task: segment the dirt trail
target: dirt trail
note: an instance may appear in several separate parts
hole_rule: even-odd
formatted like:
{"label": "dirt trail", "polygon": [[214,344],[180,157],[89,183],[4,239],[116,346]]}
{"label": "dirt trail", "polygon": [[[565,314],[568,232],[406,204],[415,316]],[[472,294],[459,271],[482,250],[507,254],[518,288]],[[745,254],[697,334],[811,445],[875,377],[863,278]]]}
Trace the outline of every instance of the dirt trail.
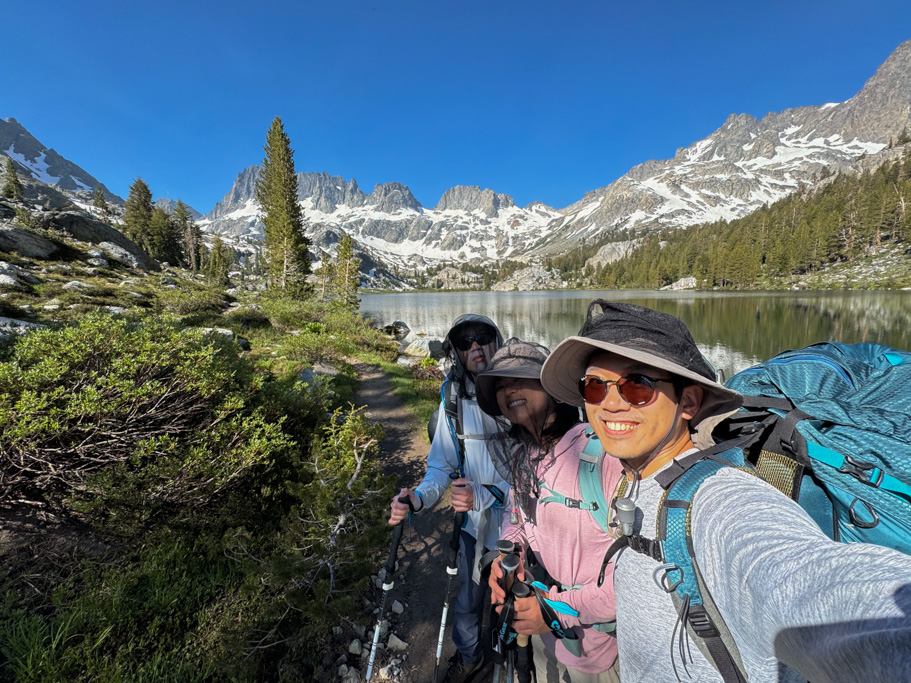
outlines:
{"label": "dirt trail", "polygon": [[[432,680],[438,634],[447,577],[446,566],[452,519],[451,510],[441,505],[413,516],[411,527],[405,530],[399,552],[400,569],[395,578],[395,586],[388,597],[387,614],[393,632],[408,644],[407,657],[401,665],[400,682],[425,683]],[[388,378],[374,366],[356,363],[360,383],[357,394],[357,405],[366,405],[369,419],[382,424],[386,435],[381,445],[381,458],[384,471],[396,475],[399,487],[414,487],[424,476],[428,447],[424,425],[419,425],[393,390]],[[443,666],[453,651],[450,633],[452,614],[442,655]],[[394,599],[406,605],[403,615],[393,615],[389,607]],[[458,581],[454,580],[452,596],[454,600]],[[387,663],[385,657],[380,665]]]}

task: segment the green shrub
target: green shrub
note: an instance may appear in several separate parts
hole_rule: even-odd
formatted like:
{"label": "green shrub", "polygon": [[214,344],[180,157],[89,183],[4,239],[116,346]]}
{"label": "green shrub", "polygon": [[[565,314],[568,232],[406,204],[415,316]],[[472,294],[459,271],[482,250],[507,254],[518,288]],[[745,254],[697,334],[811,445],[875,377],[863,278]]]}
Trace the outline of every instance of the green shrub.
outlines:
{"label": "green shrub", "polygon": [[235,346],[213,335],[205,338],[157,317],[135,322],[95,314],[59,331],[41,330],[24,337],[15,346],[10,360],[0,365],[0,450],[7,455],[0,463],[0,496],[38,500],[59,507],[68,499],[72,510],[105,518],[108,528],[119,527],[126,531],[164,511],[185,507],[195,510],[250,471],[294,444],[281,428],[281,420],[266,420],[263,408],[249,399],[262,387],[263,379],[253,375],[251,366],[237,357]]}
{"label": "green shrub", "polygon": [[172,290],[161,290],[157,293],[159,310],[164,313],[169,313],[182,316],[207,313],[220,313],[224,299],[224,290],[214,287],[206,288],[195,286]]}
{"label": "green shrub", "polygon": [[364,589],[369,583],[369,570],[379,559],[378,550],[388,543],[389,528],[383,521],[389,497],[392,493],[393,477],[380,474],[376,459],[383,434],[382,428],[367,421],[364,409],[337,409],[312,450],[309,461],[300,461],[301,468],[309,474],[308,481],[287,484],[299,502],[274,540],[274,551],[269,557],[257,558],[250,547],[254,536],[242,529],[234,538],[233,555],[261,562],[263,591],[259,596],[262,621],[273,625],[273,631],[256,643],[256,647],[267,651],[278,643],[285,643],[291,659],[302,660],[310,673],[320,668],[319,644],[326,639],[326,626],[361,612],[356,589]]}
{"label": "green shrub", "polygon": [[[3,556],[0,573],[0,681],[114,681],[311,680],[329,677],[334,655],[325,648],[328,631],[345,615],[364,614],[360,597],[389,534],[382,519],[391,491],[391,478],[380,475],[376,460],[381,429],[369,423],[360,409],[328,411],[337,397],[330,383],[302,384],[295,373],[277,377],[259,372],[231,341],[186,330],[172,320],[154,317],[132,320],[93,315],[69,327],[39,331],[14,341],[0,360],[0,499],[32,501],[64,523],[56,537],[68,539],[61,547],[22,547]],[[303,332],[326,341],[333,334],[327,330]],[[363,330],[351,346],[372,338]]]}

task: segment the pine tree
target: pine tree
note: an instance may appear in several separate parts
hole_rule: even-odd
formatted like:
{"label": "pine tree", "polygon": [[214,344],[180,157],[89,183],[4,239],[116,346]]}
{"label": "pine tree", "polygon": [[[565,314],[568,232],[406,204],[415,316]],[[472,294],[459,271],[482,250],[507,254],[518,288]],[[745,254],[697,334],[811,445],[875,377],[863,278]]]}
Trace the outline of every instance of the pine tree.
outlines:
{"label": "pine tree", "polygon": [[360,284],[359,270],[360,260],[354,255],[354,243],[350,235],[345,234],[341,239],[338,245],[333,278],[335,301],[338,306],[356,311],[359,307],[358,289]]}
{"label": "pine tree", "polygon": [[23,201],[23,189],[15,167],[11,158],[7,156],[6,165],[6,181],[3,192],[4,197],[18,201]]}
{"label": "pine tree", "polygon": [[302,215],[297,196],[297,182],[290,140],[284,131],[281,117],[275,117],[267,134],[262,170],[256,189],[256,195],[261,207],[261,218],[265,227],[265,245],[270,287],[289,294],[302,294],[307,291],[306,278],[311,269],[308,254],[309,242],[304,235]]}
{"label": "pine tree", "polygon": [[230,251],[219,236],[215,236],[209,254],[205,269],[205,273],[210,282],[223,287],[229,284],[228,274],[232,260]]}
{"label": "pine tree", "polygon": [[100,216],[106,217],[110,215],[110,208],[105,199],[103,191],[100,185],[98,185],[94,188],[93,195],[93,205],[98,211]]}
{"label": "pine tree", "polygon": [[182,242],[185,263],[195,274],[198,270],[200,262],[201,231],[192,218],[186,205],[179,198],[172,217],[174,222],[177,234]]}
{"label": "pine tree", "polygon": [[124,223],[123,230],[125,235],[144,249],[147,253],[151,253],[150,225],[153,213],[152,194],[148,186],[141,177],[136,179],[130,187],[129,194],[125,204],[123,219]]}
{"label": "pine tree", "polygon": [[147,251],[155,259],[176,265],[182,260],[180,241],[177,227],[170,215],[163,207],[154,207],[148,230]]}

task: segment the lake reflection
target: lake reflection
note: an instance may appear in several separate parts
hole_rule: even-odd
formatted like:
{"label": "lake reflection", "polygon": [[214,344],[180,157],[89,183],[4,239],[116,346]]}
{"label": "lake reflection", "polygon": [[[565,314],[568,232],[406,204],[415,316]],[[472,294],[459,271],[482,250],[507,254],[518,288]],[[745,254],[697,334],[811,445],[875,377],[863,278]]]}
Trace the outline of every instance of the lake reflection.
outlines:
{"label": "lake reflection", "polygon": [[785,292],[753,293],[620,291],[544,291],[539,292],[448,292],[362,295],[361,311],[382,325],[401,319],[414,330],[442,338],[456,317],[468,311],[487,315],[499,326],[505,337],[514,336],[544,344],[552,349],[563,339],[578,332],[590,301],[596,298],[624,301],[650,307],[684,319],[709,361],[729,375],[786,349],[799,348],[818,341],[874,342],[911,350],[911,291],[889,292]]}

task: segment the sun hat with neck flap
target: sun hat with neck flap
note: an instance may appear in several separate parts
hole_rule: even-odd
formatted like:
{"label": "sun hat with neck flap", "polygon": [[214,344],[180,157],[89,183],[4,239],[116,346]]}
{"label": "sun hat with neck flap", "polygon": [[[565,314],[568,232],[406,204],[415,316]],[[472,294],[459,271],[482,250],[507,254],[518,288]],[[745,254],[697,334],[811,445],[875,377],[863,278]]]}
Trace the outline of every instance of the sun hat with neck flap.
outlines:
{"label": "sun hat with neck flap", "polygon": [[725,416],[737,410],[742,405],[742,396],[717,382],[715,371],[699,350],[685,323],[674,316],[637,305],[598,299],[589,304],[586,320],[578,334],[562,341],[548,357],[542,368],[541,381],[545,390],[557,400],[577,406],[584,406],[584,401],[579,391],[579,381],[584,375],[593,356],[606,352],[659,369],[702,387],[704,394],[701,406],[689,423],[693,429],[705,422],[698,432],[710,434],[712,428]]}
{"label": "sun hat with neck flap", "polygon": [[479,407],[487,414],[496,417],[502,415],[496,399],[496,378],[521,378],[540,379],[542,367],[550,351],[545,347],[538,344],[522,341],[517,338],[510,338],[504,344],[492,357],[487,368],[476,379],[476,394]]}

